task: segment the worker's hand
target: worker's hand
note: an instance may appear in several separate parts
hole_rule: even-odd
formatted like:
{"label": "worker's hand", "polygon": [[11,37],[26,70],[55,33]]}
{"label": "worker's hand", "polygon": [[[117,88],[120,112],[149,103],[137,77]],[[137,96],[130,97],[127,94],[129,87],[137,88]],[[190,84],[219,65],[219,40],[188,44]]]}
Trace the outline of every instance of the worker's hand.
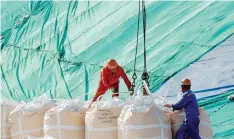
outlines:
{"label": "worker's hand", "polygon": [[110,90],[114,93],[116,93],[117,92],[115,88],[113,87],[111,87]]}
{"label": "worker's hand", "polygon": [[134,95],[134,89],[132,88],[130,88],[128,89],[130,96]]}
{"label": "worker's hand", "polygon": [[147,89],[143,88],[143,96],[149,96],[149,95],[146,90]]}
{"label": "worker's hand", "polygon": [[168,108],[172,108],[172,105],[170,104],[165,104],[164,106]]}

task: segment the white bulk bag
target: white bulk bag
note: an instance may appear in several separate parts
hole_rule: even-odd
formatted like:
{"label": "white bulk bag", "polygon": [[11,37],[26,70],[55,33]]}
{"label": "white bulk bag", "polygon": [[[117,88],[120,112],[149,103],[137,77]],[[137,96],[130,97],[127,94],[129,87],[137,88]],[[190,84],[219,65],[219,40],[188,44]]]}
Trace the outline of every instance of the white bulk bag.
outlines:
{"label": "white bulk bag", "polygon": [[[199,133],[200,137],[203,138],[209,139],[213,139],[213,133],[211,123],[208,115],[204,109],[200,107],[199,110],[200,114],[199,118],[200,116]],[[173,136],[174,137],[176,136],[176,132],[177,132],[183,122],[185,118],[184,112],[182,111],[176,111],[174,112],[168,113],[169,116],[171,121],[172,126],[172,130]]]}
{"label": "white bulk bag", "polygon": [[102,139],[106,138],[111,139],[118,139],[117,120],[124,105],[124,102],[119,99],[116,97],[111,100],[110,100],[103,102],[98,102],[86,112],[85,121],[86,128],[85,135],[86,139]]}
{"label": "white bulk bag", "polygon": [[67,102],[64,102],[58,106],[53,108],[46,112],[44,120],[44,132],[45,136],[49,136],[53,138],[60,139],[85,139],[85,112],[87,108],[85,108],[83,103],[78,102],[78,101],[71,100]]}
{"label": "white bulk bag", "polygon": [[154,139],[158,138],[158,139],[162,138],[166,139],[170,139],[172,138],[171,131],[171,126],[169,117],[165,114],[163,110],[159,109],[154,103],[154,101],[149,97],[151,96],[141,96],[139,95],[134,98],[133,102],[129,105],[124,107],[118,120],[119,132],[118,138],[121,139]]}
{"label": "white bulk bag", "polygon": [[45,96],[41,96],[33,100],[32,102],[28,103],[23,102],[21,103],[10,113],[9,118],[11,126],[11,138],[13,139],[17,139],[22,138],[28,136],[39,137],[43,137],[43,136],[44,116],[46,111],[53,107],[54,105],[50,100],[49,98]]}

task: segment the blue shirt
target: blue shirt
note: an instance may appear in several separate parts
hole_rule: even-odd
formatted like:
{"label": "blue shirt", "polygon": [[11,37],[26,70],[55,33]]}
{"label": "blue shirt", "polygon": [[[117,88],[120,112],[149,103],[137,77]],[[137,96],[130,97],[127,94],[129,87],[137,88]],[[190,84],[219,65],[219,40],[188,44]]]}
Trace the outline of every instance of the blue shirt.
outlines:
{"label": "blue shirt", "polygon": [[199,110],[199,108],[195,94],[190,90],[187,91],[187,92],[179,102],[173,105],[172,104],[173,111],[175,110],[179,110],[184,109],[185,114],[186,118],[187,119],[195,117],[200,115]]}

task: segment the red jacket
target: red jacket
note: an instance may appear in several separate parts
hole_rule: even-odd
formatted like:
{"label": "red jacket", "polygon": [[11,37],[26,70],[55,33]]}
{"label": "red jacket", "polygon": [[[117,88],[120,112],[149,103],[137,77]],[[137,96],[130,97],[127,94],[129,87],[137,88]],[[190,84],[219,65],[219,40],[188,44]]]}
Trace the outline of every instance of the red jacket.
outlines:
{"label": "red jacket", "polygon": [[128,88],[131,88],[131,83],[126,74],[124,70],[121,66],[118,66],[116,70],[116,72],[112,72],[109,68],[105,67],[103,69],[101,72],[101,78],[99,84],[98,92],[102,91],[103,89],[103,91],[109,89],[111,87],[116,87],[117,84],[117,87],[119,83],[119,79],[121,76]]}

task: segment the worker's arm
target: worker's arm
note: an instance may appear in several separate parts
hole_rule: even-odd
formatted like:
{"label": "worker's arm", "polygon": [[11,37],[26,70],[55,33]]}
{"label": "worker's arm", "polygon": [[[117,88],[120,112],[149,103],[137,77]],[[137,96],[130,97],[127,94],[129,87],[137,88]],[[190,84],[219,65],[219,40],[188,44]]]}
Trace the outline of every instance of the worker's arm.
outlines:
{"label": "worker's arm", "polygon": [[190,101],[189,97],[186,95],[184,95],[182,99],[177,103],[172,105],[173,111],[176,110],[180,110],[187,105]]}
{"label": "worker's arm", "polygon": [[105,86],[105,87],[109,88],[110,86],[108,79],[108,75],[104,72],[106,71],[102,71],[102,77],[101,75],[102,79],[101,79],[103,83]]}
{"label": "worker's arm", "polygon": [[122,73],[121,76],[128,88],[129,90],[131,87],[131,83],[124,70],[125,69],[122,69]]}

